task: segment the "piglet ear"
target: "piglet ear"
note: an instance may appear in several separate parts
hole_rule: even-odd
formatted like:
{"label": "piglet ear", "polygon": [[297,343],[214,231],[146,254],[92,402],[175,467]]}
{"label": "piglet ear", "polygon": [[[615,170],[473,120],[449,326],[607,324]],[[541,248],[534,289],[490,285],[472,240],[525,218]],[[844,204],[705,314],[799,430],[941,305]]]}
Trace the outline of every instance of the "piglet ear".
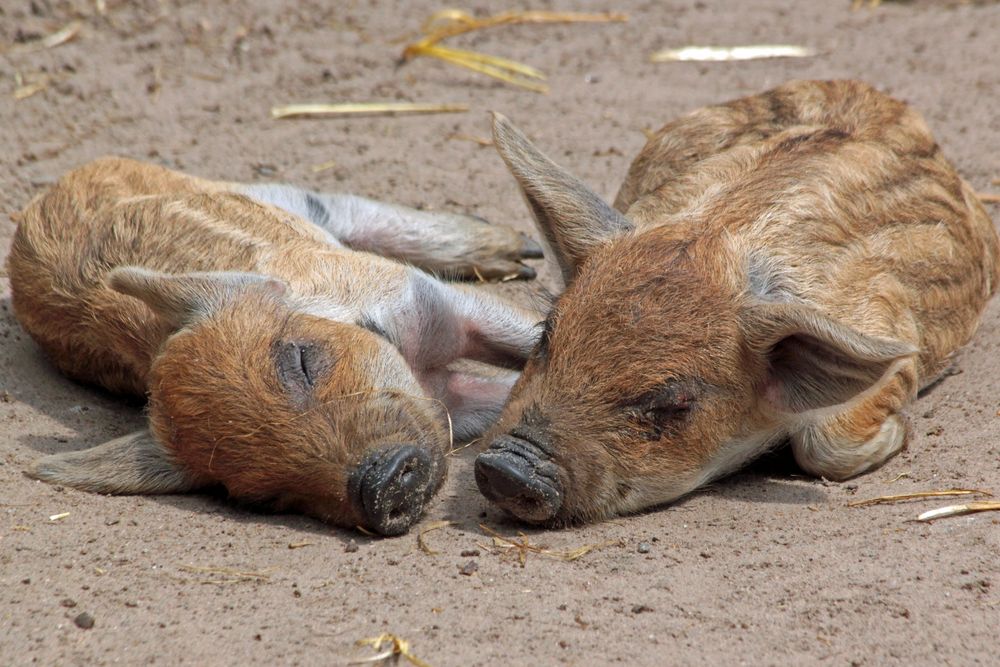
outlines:
{"label": "piglet ear", "polygon": [[594,248],[615,236],[631,230],[634,225],[580,181],[541,152],[503,115],[494,112],[493,127],[494,145],[518,183],[538,227],[554,252],[566,281],[573,279],[579,265]]}
{"label": "piglet ear", "polygon": [[891,372],[895,363],[918,352],[916,347],[899,341],[871,336],[830,318],[814,307],[802,304],[764,302],[752,306],[744,317],[747,337],[753,347],[763,355],[768,366],[767,396],[779,411],[796,413],[837,405],[847,402],[878,383]]}
{"label": "piglet ear", "polygon": [[279,296],[283,295],[287,288],[282,281],[258,274],[239,272],[199,272],[179,274],[167,274],[139,267],[117,267],[108,274],[107,283],[111,289],[140,299],[174,328],[178,329],[207,314],[212,312],[245,291],[259,290]]}
{"label": "piglet ear", "polygon": [[90,449],[47,456],[35,461],[27,472],[29,476],[49,482],[98,493],[117,494],[161,494],[186,492],[205,485],[206,481],[196,479],[175,462],[149,430],[142,430],[110,441]]}

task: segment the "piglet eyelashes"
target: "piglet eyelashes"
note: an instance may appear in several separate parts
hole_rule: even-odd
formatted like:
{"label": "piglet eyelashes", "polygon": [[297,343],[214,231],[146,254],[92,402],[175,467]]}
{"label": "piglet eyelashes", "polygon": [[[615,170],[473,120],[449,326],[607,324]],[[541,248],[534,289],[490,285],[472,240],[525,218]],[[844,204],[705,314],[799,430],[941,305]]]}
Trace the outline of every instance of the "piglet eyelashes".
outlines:
{"label": "piglet eyelashes", "polygon": [[275,346],[274,352],[276,369],[279,379],[286,389],[296,395],[310,392],[322,375],[326,373],[332,364],[327,353],[321,348],[313,343],[293,341],[280,341]]}

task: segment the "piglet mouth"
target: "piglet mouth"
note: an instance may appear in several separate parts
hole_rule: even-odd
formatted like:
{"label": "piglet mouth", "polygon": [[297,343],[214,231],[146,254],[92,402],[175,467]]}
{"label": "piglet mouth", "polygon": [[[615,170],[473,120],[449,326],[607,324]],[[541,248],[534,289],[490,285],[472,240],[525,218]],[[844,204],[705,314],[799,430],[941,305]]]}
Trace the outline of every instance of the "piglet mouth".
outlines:
{"label": "piglet mouth", "polygon": [[349,479],[349,490],[352,500],[362,519],[363,527],[385,536],[403,535],[422,515],[437,486],[437,471],[439,467],[431,453],[425,449],[411,444],[399,444],[384,447],[368,454],[351,475]]}
{"label": "piglet mouth", "polygon": [[554,518],[562,506],[564,494],[559,477],[559,466],[550,460],[548,453],[536,442],[509,432],[494,439],[487,450],[478,456],[475,463],[475,479],[482,494],[491,502],[523,521],[531,523],[544,523]]}

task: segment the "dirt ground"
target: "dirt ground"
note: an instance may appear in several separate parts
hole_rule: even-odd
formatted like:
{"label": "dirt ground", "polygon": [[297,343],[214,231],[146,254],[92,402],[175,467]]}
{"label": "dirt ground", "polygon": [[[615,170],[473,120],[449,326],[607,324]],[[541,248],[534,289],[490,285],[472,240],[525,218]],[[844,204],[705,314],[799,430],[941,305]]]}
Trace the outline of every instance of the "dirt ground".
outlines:
{"label": "dirt ground", "polygon": [[[480,523],[513,538],[521,528],[486,506],[471,477],[474,446],[455,457],[449,480],[421,524],[406,537],[378,540],[295,516],[253,514],[212,496],[103,497],[31,481],[21,471],[40,454],[89,447],[141,426],[141,410],[57,375],[13,318],[7,277],[2,277],[0,295],[0,664],[342,664],[374,654],[355,641],[388,632],[409,640],[412,652],[431,665],[896,664],[997,664],[1000,617],[1000,514],[988,513],[925,524],[908,521],[942,500],[849,509],[847,502],[884,494],[967,486],[1000,492],[1000,301],[989,305],[979,335],[956,358],[955,373],[909,408],[910,449],[877,471],[842,485],[805,478],[782,453],[659,511],[566,531],[525,530],[531,543],[558,549],[605,544],[574,562],[493,551]],[[696,106],[756,92],[790,78],[863,78],[920,108],[960,171],[978,190],[1000,190],[991,180],[1000,177],[1000,3],[893,2],[851,12],[850,0],[806,3],[789,0],[534,2],[531,8],[628,12],[625,24],[504,28],[459,38],[453,44],[528,62],[548,72],[551,93],[541,96],[426,58],[397,66],[403,39],[448,2],[107,1],[103,16],[90,0],[0,0],[0,256],[5,256],[15,227],[7,218],[66,170],[109,152],[150,160],[208,177],[248,181],[281,180],[434,208],[464,210],[530,230],[526,210],[494,150],[462,137],[488,134],[488,109],[509,114],[542,148],[611,199],[644,132]],[[468,103],[469,113],[415,117],[275,121],[269,107],[299,101],[401,101]],[[689,44],[792,43],[819,49],[813,58],[713,64],[647,62],[655,50]],[[79,16],[84,24],[75,41],[30,53],[6,47],[51,33]],[[45,90],[15,102],[15,90],[45,74],[51,77]],[[454,523],[424,535],[433,556],[418,547],[417,532],[444,518]],[[541,284],[553,289],[555,273],[538,263]],[[499,8],[478,0],[467,9],[486,14]],[[536,285],[503,286],[526,299]],[[94,619],[88,630],[73,622],[83,612]]]}

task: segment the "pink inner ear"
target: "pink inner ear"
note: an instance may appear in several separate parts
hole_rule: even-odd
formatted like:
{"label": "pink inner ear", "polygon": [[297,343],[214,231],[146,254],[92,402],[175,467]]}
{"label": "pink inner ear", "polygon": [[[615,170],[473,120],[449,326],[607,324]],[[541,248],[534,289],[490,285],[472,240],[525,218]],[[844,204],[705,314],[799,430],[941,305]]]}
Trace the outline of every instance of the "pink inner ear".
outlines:
{"label": "pink inner ear", "polygon": [[454,418],[456,413],[465,413],[494,408],[504,404],[517,378],[516,373],[507,373],[494,377],[483,377],[459,371],[453,371],[446,368],[417,371],[417,378],[425,392],[430,396],[442,401]]}
{"label": "pink inner ear", "polygon": [[775,377],[771,376],[767,380],[763,388],[762,394],[766,403],[776,410],[783,411],[788,410],[788,406],[785,400],[784,393],[781,383]]}
{"label": "pink inner ear", "polygon": [[452,371],[445,368],[440,368],[430,371],[418,372],[417,377],[427,395],[441,401],[449,414],[454,437],[458,439],[463,439],[479,435],[498,417],[518,376],[515,372],[489,377],[482,377],[459,371]]}
{"label": "pink inner ear", "polygon": [[452,372],[447,380],[446,393],[444,400],[451,410],[453,405],[460,411],[469,411],[493,408],[504,404],[517,378],[516,374],[505,374],[499,377],[487,378],[460,372]]}

